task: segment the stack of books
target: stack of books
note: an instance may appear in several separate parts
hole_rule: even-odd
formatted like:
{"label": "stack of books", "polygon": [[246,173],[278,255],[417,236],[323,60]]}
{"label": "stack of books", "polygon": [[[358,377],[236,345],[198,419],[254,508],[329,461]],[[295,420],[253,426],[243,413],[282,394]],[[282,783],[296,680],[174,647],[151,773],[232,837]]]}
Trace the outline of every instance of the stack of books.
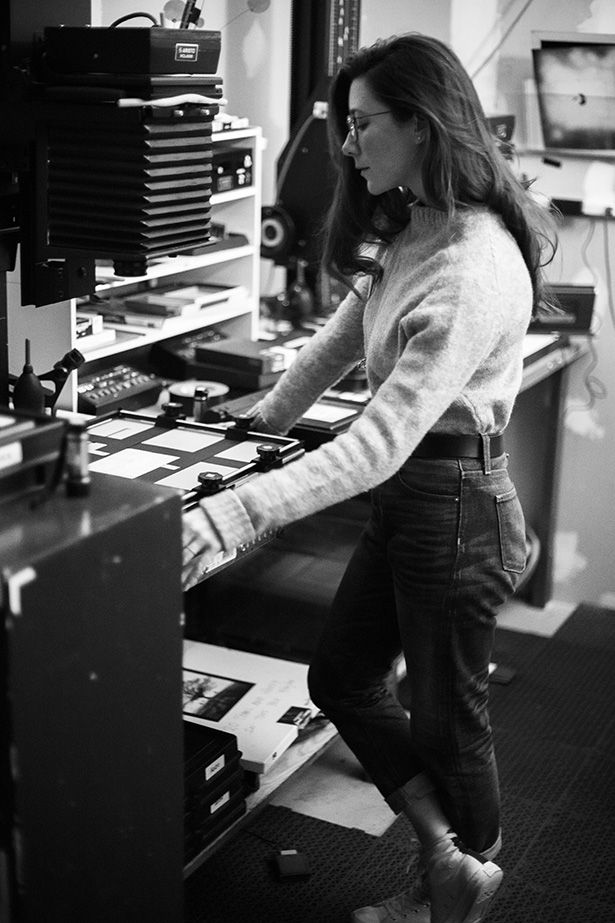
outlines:
{"label": "stack of books", "polygon": [[158,287],[145,290],[123,298],[111,296],[107,299],[98,298],[79,304],[79,311],[83,313],[96,314],[102,317],[105,326],[116,329],[124,329],[137,328],[140,332],[144,328],[163,329],[170,319],[195,317],[211,306],[226,304],[235,299],[247,297],[247,289],[243,286],[199,283],[178,288],[174,287]]}

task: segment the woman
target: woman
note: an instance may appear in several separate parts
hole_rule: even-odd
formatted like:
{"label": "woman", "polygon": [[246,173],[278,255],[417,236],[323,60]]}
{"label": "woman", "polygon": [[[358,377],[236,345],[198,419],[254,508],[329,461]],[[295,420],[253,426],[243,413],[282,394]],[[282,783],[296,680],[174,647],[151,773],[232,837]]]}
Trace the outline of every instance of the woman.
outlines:
{"label": "woman", "polygon": [[[407,814],[421,843],[423,873],[418,887],[353,914],[354,921],[430,920],[434,923],[475,923],[483,918],[503,875],[494,860],[501,844],[498,781],[488,714],[488,672],[497,610],[513,592],[526,563],[524,517],[508,472],[502,439],[522,377],[522,345],[530,317],[542,299],[541,264],[548,245],[540,209],[512,173],[488,131],[477,94],[457,57],[440,41],[410,33],[361,50],[346,63],[332,84],[329,121],[333,155],[340,163],[325,245],[325,264],[331,272],[354,281],[348,296],[258,408],[254,430],[285,433],[323,391],[364,357],[372,398],[361,417],[344,433],[286,467],[204,501],[186,520],[184,557],[186,586],[215,553],[365,491],[371,491],[371,515],[338,591],[310,670],[311,697],[335,724],[393,810]],[[393,697],[386,682],[391,665],[403,651],[412,695],[410,718]]]}

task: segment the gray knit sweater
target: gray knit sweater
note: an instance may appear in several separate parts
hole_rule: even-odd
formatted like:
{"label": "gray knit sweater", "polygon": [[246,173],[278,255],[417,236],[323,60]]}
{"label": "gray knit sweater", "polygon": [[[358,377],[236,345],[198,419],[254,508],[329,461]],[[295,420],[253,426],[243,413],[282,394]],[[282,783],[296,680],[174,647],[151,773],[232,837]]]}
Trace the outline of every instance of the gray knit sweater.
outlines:
{"label": "gray knit sweater", "polygon": [[366,299],[350,293],[327,323],[300,352],[296,360],[260,406],[261,418],[279,433],[285,433],[325,390],[364,357],[372,400],[348,430],[282,469],[263,474],[242,485],[200,502],[226,550],[251,540],[266,530],[287,524],[372,488],[394,474],[429,430],[454,434],[500,434],[508,423],[522,375],[522,344],[531,314],[532,292],[528,273],[519,249],[499,218],[483,208],[460,211],[451,224],[444,213],[425,207],[415,207],[410,224],[387,249],[383,260],[384,274]]}

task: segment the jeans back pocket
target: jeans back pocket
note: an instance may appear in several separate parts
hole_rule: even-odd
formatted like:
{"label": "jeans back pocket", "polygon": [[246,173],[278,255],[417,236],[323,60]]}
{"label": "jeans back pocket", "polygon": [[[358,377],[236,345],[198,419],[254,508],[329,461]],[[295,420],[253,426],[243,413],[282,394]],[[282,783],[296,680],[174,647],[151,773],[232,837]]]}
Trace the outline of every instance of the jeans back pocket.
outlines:
{"label": "jeans back pocket", "polygon": [[505,571],[521,574],[525,570],[527,559],[527,548],[524,516],[516,489],[513,485],[507,492],[495,496],[499,533],[500,552],[503,567]]}

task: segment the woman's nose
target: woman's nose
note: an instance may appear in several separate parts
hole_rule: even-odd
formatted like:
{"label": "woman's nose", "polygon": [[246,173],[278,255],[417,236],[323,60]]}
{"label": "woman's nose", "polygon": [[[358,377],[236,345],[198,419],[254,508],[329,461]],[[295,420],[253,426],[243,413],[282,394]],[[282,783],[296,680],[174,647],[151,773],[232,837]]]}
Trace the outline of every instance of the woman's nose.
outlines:
{"label": "woman's nose", "polygon": [[356,143],[353,138],[349,130],[346,136],[341,148],[343,154],[347,156],[353,156],[355,152],[356,148]]}

